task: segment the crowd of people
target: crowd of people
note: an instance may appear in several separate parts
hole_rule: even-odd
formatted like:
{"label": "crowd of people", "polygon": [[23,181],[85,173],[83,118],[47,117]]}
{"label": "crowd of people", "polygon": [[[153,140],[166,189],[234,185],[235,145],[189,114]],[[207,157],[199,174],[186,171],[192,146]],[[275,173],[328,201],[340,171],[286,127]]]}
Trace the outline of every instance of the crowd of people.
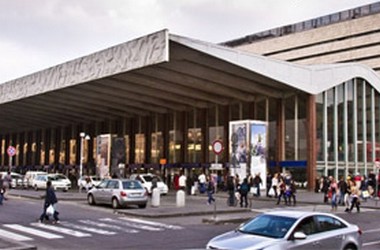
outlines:
{"label": "crowd of people", "polygon": [[354,175],[350,172],[347,178],[341,177],[337,180],[332,176],[327,177],[323,176],[319,179],[316,180],[316,187],[315,192],[321,192],[324,194],[323,199],[323,203],[331,203],[331,210],[336,211],[339,206],[344,206],[346,212],[351,212],[355,207],[357,212],[360,212],[360,201],[379,196],[379,192],[375,191],[380,189],[376,188],[376,176],[372,170],[368,176],[362,175],[358,172]]}

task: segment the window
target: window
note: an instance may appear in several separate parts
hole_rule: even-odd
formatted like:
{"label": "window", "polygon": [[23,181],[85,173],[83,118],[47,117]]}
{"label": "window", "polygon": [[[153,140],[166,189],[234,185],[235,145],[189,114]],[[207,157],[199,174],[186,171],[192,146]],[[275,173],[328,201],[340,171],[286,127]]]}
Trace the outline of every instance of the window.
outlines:
{"label": "window", "polygon": [[296,232],[302,232],[306,235],[309,235],[314,234],[318,232],[317,229],[314,219],[314,217],[309,217],[304,219],[303,219],[296,228],[295,231]]}
{"label": "window", "polygon": [[98,187],[99,189],[104,188],[106,187],[109,181],[107,180],[103,181],[98,185]]}
{"label": "window", "polygon": [[316,220],[319,228],[319,232],[324,232],[338,229],[346,227],[342,222],[334,218],[328,216],[324,216],[320,215],[322,216],[316,216]]}

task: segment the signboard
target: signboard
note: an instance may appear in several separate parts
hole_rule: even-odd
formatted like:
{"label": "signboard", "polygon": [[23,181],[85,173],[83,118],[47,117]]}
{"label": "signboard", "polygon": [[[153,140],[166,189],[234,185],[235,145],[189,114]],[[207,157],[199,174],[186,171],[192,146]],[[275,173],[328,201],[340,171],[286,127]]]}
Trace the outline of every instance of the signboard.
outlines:
{"label": "signboard", "polygon": [[224,149],[223,144],[221,140],[215,140],[212,145],[213,152],[218,155],[220,155],[222,153],[223,149]]}
{"label": "signboard", "polygon": [[8,153],[9,157],[13,157],[16,153],[16,151],[15,147],[11,146],[10,145],[7,149],[7,155]]}

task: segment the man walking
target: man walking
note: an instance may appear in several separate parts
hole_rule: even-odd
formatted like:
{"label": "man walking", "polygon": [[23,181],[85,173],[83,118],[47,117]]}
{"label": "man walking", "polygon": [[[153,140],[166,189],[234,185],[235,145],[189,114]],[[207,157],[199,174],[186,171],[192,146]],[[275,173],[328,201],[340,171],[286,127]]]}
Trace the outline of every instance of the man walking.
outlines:
{"label": "man walking", "polygon": [[53,215],[54,219],[53,223],[59,223],[58,212],[56,209],[56,203],[58,202],[54,189],[53,189],[51,181],[49,181],[51,180],[47,181],[47,187],[45,197],[44,195],[45,200],[43,210],[43,212],[40,217],[39,222],[41,223],[45,220],[43,219],[49,220],[49,217],[46,212],[47,208],[51,205],[54,207],[54,211]]}

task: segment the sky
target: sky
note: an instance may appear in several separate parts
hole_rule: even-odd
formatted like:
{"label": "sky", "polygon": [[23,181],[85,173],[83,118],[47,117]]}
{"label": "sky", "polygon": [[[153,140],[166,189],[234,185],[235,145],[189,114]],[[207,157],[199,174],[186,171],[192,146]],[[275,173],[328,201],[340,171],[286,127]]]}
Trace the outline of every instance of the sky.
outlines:
{"label": "sky", "polygon": [[219,43],[235,39],[266,30],[307,20],[375,2],[379,0],[0,0],[0,83],[6,82],[110,47],[164,29],[168,29],[170,33],[214,43]]}

